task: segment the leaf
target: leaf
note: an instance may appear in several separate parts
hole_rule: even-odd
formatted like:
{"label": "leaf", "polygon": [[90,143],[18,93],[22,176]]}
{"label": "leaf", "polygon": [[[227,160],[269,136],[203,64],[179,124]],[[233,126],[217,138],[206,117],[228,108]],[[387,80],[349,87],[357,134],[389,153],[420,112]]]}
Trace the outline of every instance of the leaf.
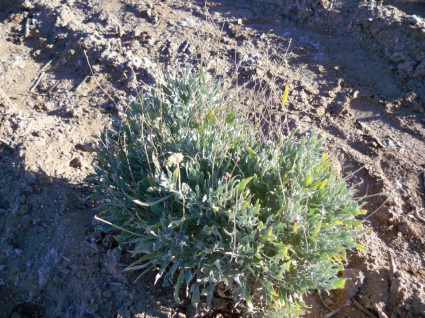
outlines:
{"label": "leaf", "polygon": [[183,270],[181,270],[179,275],[175,286],[174,287],[174,297],[175,301],[179,304],[183,303],[182,302],[179,297],[179,291],[184,279],[184,277]]}
{"label": "leaf", "polygon": [[234,121],[236,117],[236,112],[234,111],[232,111],[227,117],[225,121],[228,124],[232,124]]}
{"label": "leaf", "polygon": [[172,196],[170,195],[169,195],[165,197],[156,201],[150,202],[142,202],[138,200],[133,200],[133,202],[141,206],[148,207],[153,206],[160,203],[160,202],[164,201]]}
{"label": "leaf", "polygon": [[173,183],[178,186],[178,181],[180,170],[178,167],[174,170],[173,175]]}
{"label": "leaf", "polygon": [[244,179],[239,183],[238,188],[239,193],[243,192],[245,189],[247,185],[253,178],[254,177],[251,177]]}
{"label": "leaf", "polygon": [[316,235],[319,231],[321,227],[322,222],[321,219],[319,223],[312,231],[308,232],[313,235]]}
{"label": "leaf", "polygon": [[215,286],[216,285],[209,285],[209,286],[203,289],[201,293],[201,295],[206,295],[207,305],[209,307],[211,306],[212,298],[213,298],[213,294]]}
{"label": "leaf", "polygon": [[155,258],[162,255],[162,253],[160,252],[155,253],[147,254],[143,256],[136,261],[129,265],[127,268],[130,268],[146,260],[152,260],[150,259]]}
{"label": "leaf", "polygon": [[246,148],[248,152],[251,156],[257,156],[259,155],[248,146],[246,146]]}
{"label": "leaf", "polygon": [[312,179],[311,171],[309,170],[306,175],[305,179],[305,183],[307,187],[310,183],[311,183]]}
{"label": "leaf", "polygon": [[334,289],[341,289],[343,288],[345,284],[346,278],[340,278],[332,282],[332,287],[333,285]]}
{"label": "leaf", "polygon": [[287,101],[288,96],[289,92],[289,90],[287,86],[285,86],[284,95],[283,93],[281,104],[281,108],[283,109],[285,104]]}
{"label": "leaf", "polygon": [[199,284],[200,283],[194,284],[195,287],[193,288],[191,300],[192,305],[196,308],[198,303],[199,303],[200,299]]}
{"label": "leaf", "polygon": [[367,248],[359,244],[356,244],[356,248],[360,250],[366,250]]}
{"label": "leaf", "polygon": [[216,119],[214,114],[215,114],[216,109],[214,109],[210,111],[205,118],[205,120],[204,121],[209,124],[212,124],[215,120]]}

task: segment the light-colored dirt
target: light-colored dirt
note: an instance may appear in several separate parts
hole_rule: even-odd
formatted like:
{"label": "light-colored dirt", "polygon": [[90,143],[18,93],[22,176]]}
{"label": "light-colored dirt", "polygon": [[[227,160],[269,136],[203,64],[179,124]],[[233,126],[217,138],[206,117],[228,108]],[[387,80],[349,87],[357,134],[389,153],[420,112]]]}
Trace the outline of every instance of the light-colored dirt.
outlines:
{"label": "light-colored dirt", "polygon": [[[94,229],[95,202],[83,200],[92,192],[85,178],[92,170],[92,155],[87,149],[112,115],[119,116],[140,90],[160,81],[161,68],[204,67],[212,76],[238,88],[242,98],[254,121],[259,119],[265,134],[287,133],[287,128],[298,128],[299,136],[319,127],[323,132],[326,150],[334,155],[335,166],[350,184],[356,184],[360,195],[375,195],[367,200],[369,232],[359,237],[359,243],[367,247],[364,251],[351,251],[345,275],[349,280],[345,289],[328,295],[313,292],[305,298],[311,309],[305,312],[305,317],[321,317],[341,308],[336,317],[367,317],[356,305],[356,301],[377,317],[380,311],[391,317],[425,317],[425,224],[416,215],[424,217],[425,165],[425,23],[423,5],[410,3],[348,0],[340,1],[279,0],[259,1],[218,0],[213,2],[198,1],[74,0],[49,0],[15,1],[0,0],[0,226],[0,317],[193,317],[196,313],[187,300],[181,305],[174,303],[170,287],[153,286],[154,271],[134,283],[137,273],[121,272],[132,260],[124,248],[119,248],[113,238],[114,233],[105,234]],[[214,317],[239,317],[231,303],[216,297],[212,313]],[[277,106],[283,86],[291,88],[287,108],[279,111]],[[269,99],[265,108],[259,102],[260,92],[265,90]],[[390,254],[396,266],[393,277]],[[207,315],[201,307],[199,316]]]}

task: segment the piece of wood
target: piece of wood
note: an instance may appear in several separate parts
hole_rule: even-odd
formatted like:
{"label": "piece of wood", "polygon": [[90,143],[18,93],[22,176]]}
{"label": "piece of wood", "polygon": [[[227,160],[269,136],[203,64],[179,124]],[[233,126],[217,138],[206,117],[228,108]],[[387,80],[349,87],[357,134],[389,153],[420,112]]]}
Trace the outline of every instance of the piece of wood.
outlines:
{"label": "piece of wood", "polygon": [[341,308],[339,308],[335,310],[325,316],[325,318],[330,318],[338,314],[341,310]]}
{"label": "piece of wood", "polygon": [[29,91],[31,92],[35,91],[34,90],[38,85],[44,76],[45,74],[45,72],[41,72],[38,77],[34,84],[32,86]]}
{"label": "piece of wood", "polygon": [[377,318],[374,314],[367,309],[358,302],[355,300],[353,300],[353,304],[360,310],[368,316],[372,318]]}

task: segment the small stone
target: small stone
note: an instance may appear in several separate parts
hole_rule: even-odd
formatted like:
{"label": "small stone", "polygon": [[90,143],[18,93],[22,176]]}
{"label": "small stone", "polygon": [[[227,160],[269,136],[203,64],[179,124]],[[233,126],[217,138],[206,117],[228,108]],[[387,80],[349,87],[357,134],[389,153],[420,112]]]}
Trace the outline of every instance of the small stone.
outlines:
{"label": "small stone", "polygon": [[413,67],[415,63],[412,61],[407,61],[402,63],[401,63],[397,65],[397,67],[398,69],[407,73],[409,73],[413,71]]}
{"label": "small stone", "polygon": [[78,158],[74,158],[70,163],[69,166],[75,168],[81,168],[82,166],[82,157],[76,157]]}
{"label": "small stone", "polygon": [[34,7],[31,3],[31,2],[27,0],[23,2],[20,8],[20,9],[24,11],[28,11],[34,8]]}
{"label": "small stone", "polygon": [[20,203],[25,203],[26,199],[26,196],[25,195],[21,195],[19,199]]}
{"label": "small stone", "polygon": [[23,205],[21,205],[19,210],[19,214],[22,215],[23,215],[27,214],[29,210],[29,206],[25,204]]}
{"label": "small stone", "polygon": [[186,315],[182,313],[178,313],[176,316],[176,318],[186,318]]}
{"label": "small stone", "polygon": [[334,304],[332,300],[329,298],[324,298],[323,301],[325,304],[329,306],[330,305]]}
{"label": "small stone", "polygon": [[310,85],[306,83],[304,83],[304,90],[308,93],[312,95],[317,95],[319,94],[319,90]]}
{"label": "small stone", "polygon": [[184,27],[191,26],[194,24],[192,19],[188,17],[184,19],[179,23],[179,25]]}
{"label": "small stone", "polygon": [[82,110],[79,108],[74,108],[69,111],[69,115],[74,118],[78,118],[82,117]]}
{"label": "small stone", "polygon": [[242,24],[242,20],[240,17],[238,20],[237,18],[237,23],[238,25],[242,25],[243,23]]}
{"label": "small stone", "polygon": [[394,62],[397,63],[404,61],[408,60],[407,59],[406,55],[402,52],[394,52],[390,57],[389,55],[389,59]]}
{"label": "small stone", "polygon": [[225,299],[221,298],[216,298],[215,296],[212,300],[212,309],[215,311],[226,311],[228,307],[228,305]]}
{"label": "small stone", "polygon": [[326,111],[326,109],[322,106],[320,106],[316,108],[316,112],[317,116],[319,116],[320,117],[325,115]]}
{"label": "small stone", "polygon": [[355,269],[348,269],[342,272],[342,278],[346,278],[345,284],[343,289],[339,289],[334,291],[335,296],[334,299],[335,302],[341,304],[347,304],[355,296],[356,296],[359,290],[365,279],[364,273],[359,270]]}
{"label": "small stone", "polygon": [[4,281],[0,278],[0,286],[4,286],[5,285]]}
{"label": "small stone", "polygon": [[423,62],[417,66],[413,75],[414,78],[419,78],[417,77],[424,76],[425,78],[425,62]]}

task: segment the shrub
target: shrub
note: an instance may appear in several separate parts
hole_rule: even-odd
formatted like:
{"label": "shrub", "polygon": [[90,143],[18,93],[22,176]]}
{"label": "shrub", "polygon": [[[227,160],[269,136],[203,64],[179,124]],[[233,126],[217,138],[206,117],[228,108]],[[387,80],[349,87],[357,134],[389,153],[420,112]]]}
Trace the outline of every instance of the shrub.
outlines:
{"label": "shrub", "polygon": [[217,285],[225,286],[236,302],[245,301],[246,315],[265,316],[279,316],[290,309],[300,310],[300,295],[312,289],[330,290],[344,286],[344,279],[336,277],[346,259],[346,250],[355,247],[356,228],[362,224],[353,217],[364,212],[353,197],[355,191],[334,175],[326,155],[321,153],[322,142],[315,132],[297,143],[293,141],[293,136],[273,144],[262,141],[254,127],[243,120],[232,108],[232,101],[220,89],[220,84],[207,81],[203,73],[186,72],[182,75],[165,75],[164,85],[138,96],[138,101],[131,103],[124,119],[114,119],[111,127],[105,129],[95,150],[97,154],[95,173],[89,177],[97,186],[95,197],[108,198],[102,206],[102,219],[106,227],[111,225],[123,231],[116,238],[120,244],[131,244],[132,254],[139,258],[127,270],[143,270],[139,277],[151,269],[159,268],[155,283],[162,277],[165,284],[173,283],[175,300],[180,303],[179,292],[183,285],[195,306],[204,294],[209,305]]}

